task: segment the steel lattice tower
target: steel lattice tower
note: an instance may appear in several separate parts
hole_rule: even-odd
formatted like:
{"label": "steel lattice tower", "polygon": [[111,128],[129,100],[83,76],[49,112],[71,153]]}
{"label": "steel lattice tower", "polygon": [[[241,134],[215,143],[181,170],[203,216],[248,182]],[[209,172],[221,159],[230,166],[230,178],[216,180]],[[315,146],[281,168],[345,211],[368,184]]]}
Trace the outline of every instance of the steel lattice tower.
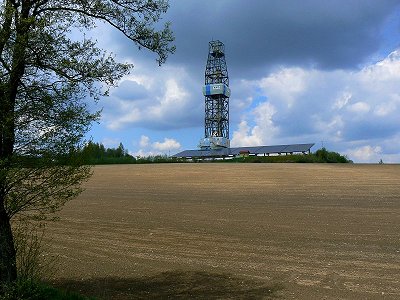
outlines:
{"label": "steel lattice tower", "polygon": [[228,73],[225,58],[225,48],[223,43],[217,40],[209,42],[209,47],[208,58],[205,73],[205,85],[203,88],[203,93],[205,97],[205,138],[200,141],[200,148],[206,149],[209,148],[229,148],[229,100],[230,94]]}

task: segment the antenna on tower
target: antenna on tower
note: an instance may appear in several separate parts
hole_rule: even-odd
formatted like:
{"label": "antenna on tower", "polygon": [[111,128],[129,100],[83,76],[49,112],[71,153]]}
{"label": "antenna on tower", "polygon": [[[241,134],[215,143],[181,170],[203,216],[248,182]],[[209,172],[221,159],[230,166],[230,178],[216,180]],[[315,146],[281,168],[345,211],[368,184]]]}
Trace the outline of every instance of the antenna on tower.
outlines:
{"label": "antenna on tower", "polygon": [[212,40],[209,44],[208,58],[205,73],[205,84],[203,88],[203,94],[205,97],[205,131],[204,138],[200,142],[199,148],[203,149],[209,149],[230,148],[229,132],[229,99],[230,95],[229,80],[225,57],[225,48],[223,43],[218,40]]}

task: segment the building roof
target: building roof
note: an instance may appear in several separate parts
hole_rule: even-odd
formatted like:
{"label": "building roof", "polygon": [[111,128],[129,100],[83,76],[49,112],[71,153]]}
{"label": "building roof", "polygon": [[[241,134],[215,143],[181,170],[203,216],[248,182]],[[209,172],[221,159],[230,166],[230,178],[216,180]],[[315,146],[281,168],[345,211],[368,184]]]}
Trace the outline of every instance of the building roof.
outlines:
{"label": "building roof", "polygon": [[240,154],[240,152],[247,152],[251,155],[266,154],[278,154],[285,153],[283,154],[292,153],[305,153],[309,151],[316,144],[312,143],[310,144],[304,144],[282,145],[267,146],[247,147],[225,148],[220,149],[202,150],[185,150],[174,155],[171,157],[176,157],[180,158],[185,157],[197,157],[201,158],[214,157],[221,157],[236,156]]}

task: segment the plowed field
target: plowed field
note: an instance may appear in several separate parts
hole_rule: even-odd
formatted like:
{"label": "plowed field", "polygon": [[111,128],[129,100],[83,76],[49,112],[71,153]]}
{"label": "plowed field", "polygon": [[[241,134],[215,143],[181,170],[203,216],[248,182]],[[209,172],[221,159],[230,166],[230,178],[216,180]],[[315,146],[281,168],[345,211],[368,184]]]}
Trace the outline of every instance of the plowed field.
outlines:
{"label": "plowed field", "polygon": [[285,299],[400,299],[400,165],[272,164],[201,164],[171,164],[98,166],[94,168],[94,175],[85,186],[86,190],[76,199],[68,203],[60,214],[61,220],[48,225],[46,240],[49,246],[46,255],[57,257],[58,269],[51,280],[57,285],[104,299]]}

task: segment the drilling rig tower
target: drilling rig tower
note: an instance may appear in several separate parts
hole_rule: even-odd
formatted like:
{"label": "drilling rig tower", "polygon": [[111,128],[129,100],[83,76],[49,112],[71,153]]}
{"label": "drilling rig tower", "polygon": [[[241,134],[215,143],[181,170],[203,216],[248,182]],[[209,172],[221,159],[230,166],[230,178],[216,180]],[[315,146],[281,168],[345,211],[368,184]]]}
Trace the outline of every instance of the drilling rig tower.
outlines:
{"label": "drilling rig tower", "polygon": [[209,50],[207,63],[205,73],[205,84],[203,88],[203,94],[205,97],[205,133],[204,138],[200,140],[199,147],[204,150],[211,149],[230,148],[229,131],[229,99],[230,95],[229,80],[225,57],[225,48],[223,43],[217,40],[209,42]]}

